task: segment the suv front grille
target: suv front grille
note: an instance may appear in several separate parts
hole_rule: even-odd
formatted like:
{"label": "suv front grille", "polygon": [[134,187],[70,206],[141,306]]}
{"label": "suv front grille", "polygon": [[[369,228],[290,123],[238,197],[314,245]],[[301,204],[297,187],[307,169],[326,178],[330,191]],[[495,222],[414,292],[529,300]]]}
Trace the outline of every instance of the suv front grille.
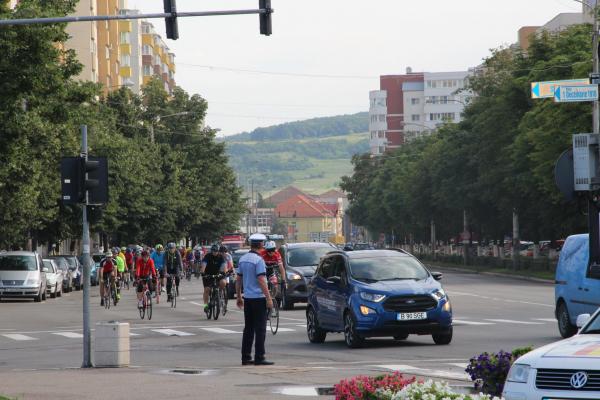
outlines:
{"label": "suv front grille", "polygon": [[[600,391],[600,371],[555,369],[538,369],[536,377],[536,386],[538,389],[555,390],[566,390],[589,391]],[[576,389],[571,386],[571,377],[578,372],[583,372],[587,373],[588,377],[587,383],[582,388]]]}
{"label": "suv front grille", "polygon": [[24,284],[24,280],[2,280],[2,284],[5,286],[21,286]]}
{"label": "suv front grille", "polygon": [[432,296],[426,295],[408,295],[404,296],[394,296],[387,299],[383,304],[383,306],[386,311],[399,312],[412,312],[427,311],[433,309],[437,306],[437,301]]}

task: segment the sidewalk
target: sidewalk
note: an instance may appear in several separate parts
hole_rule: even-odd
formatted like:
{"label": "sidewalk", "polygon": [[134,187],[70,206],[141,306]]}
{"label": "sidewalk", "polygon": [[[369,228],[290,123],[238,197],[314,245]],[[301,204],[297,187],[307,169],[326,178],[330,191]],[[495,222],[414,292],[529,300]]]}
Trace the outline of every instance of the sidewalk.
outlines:
{"label": "sidewalk", "polygon": [[516,273],[488,272],[476,269],[477,268],[465,268],[443,265],[445,266],[436,265],[435,262],[423,262],[431,269],[438,269],[442,271],[448,271],[483,275],[500,277],[521,280],[550,284],[554,284],[554,280],[538,278],[524,275],[520,275]]}

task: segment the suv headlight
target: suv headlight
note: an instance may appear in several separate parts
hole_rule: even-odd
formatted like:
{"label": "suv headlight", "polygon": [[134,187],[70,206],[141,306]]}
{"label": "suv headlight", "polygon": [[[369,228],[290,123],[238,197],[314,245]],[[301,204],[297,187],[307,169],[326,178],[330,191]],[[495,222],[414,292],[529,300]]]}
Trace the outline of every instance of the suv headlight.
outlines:
{"label": "suv headlight", "polygon": [[37,286],[41,283],[40,282],[39,278],[29,278],[31,279],[27,279],[26,283],[25,281],[25,286]]}
{"label": "suv headlight", "polygon": [[302,276],[296,273],[288,272],[287,273],[287,279],[290,280],[301,280],[302,278]]}
{"label": "suv headlight", "polygon": [[386,296],[387,295],[364,292],[360,292],[360,297],[364,300],[375,302],[379,302],[383,301],[386,297]]}
{"label": "suv headlight", "polygon": [[438,289],[432,293],[432,295],[437,301],[441,300],[446,297],[446,294],[444,290],[442,289]]}
{"label": "suv headlight", "polygon": [[531,368],[529,365],[523,364],[514,364],[510,369],[507,380],[511,382],[523,383],[527,383],[528,378]]}

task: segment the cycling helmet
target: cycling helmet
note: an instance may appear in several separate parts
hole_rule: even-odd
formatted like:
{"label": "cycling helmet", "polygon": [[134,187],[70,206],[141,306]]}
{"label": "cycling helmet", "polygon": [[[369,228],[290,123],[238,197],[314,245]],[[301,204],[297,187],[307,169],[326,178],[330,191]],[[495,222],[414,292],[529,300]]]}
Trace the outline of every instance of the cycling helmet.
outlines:
{"label": "cycling helmet", "polygon": [[120,251],[121,250],[117,247],[114,247],[112,250],[112,254],[118,254]]}
{"label": "cycling helmet", "polygon": [[142,250],[140,249],[136,249],[135,253],[137,257],[138,256],[141,256],[142,254]]}
{"label": "cycling helmet", "polygon": [[267,241],[264,246],[264,248],[268,251],[272,251],[276,250],[276,243],[273,241]]}
{"label": "cycling helmet", "polygon": [[171,242],[170,241],[167,245],[168,250],[169,249],[173,249],[177,247],[176,246],[175,243]]}
{"label": "cycling helmet", "polygon": [[113,253],[109,251],[105,252],[105,257],[112,257]]}
{"label": "cycling helmet", "polygon": [[130,248],[126,248],[125,251],[126,254],[128,254],[132,253],[132,249]]}
{"label": "cycling helmet", "polygon": [[123,252],[124,252],[128,249],[125,247],[121,247],[120,251],[121,250]]}
{"label": "cycling helmet", "polygon": [[163,250],[163,248],[164,248],[162,244],[157,244],[155,247],[156,250],[159,251]]}
{"label": "cycling helmet", "polygon": [[219,252],[219,246],[217,244],[213,244],[211,247],[211,252]]}
{"label": "cycling helmet", "polygon": [[221,245],[219,248],[219,252],[226,252],[224,253],[228,252],[228,248],[224,245]]}

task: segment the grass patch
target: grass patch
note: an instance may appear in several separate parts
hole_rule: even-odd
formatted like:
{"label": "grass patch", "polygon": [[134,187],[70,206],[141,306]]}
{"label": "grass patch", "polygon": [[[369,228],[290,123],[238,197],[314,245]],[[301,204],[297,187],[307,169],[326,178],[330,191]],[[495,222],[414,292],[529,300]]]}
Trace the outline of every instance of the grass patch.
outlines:
{"label": "grass patch", "polygon": [[320,160],[315,158],[309,158],[309,160],[314,166],[303,170],[295,171],[289,171],[294,178],[293,185],[309,193],[316,194],[324,192],[338,187],[340,182],[340,178],[345,175],[350,175],[352,171],[351,159]]}

